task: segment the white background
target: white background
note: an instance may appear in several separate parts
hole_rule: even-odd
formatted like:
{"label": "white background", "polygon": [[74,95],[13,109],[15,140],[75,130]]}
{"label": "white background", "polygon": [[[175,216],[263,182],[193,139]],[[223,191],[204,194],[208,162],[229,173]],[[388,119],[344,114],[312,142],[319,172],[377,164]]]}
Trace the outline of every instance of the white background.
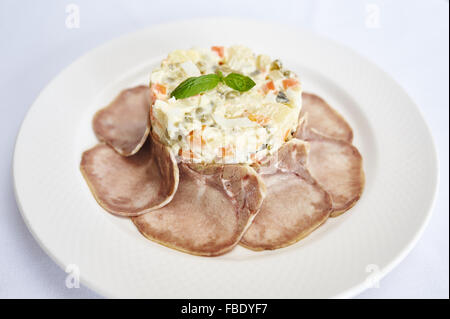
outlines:
{"label": "white background", "polygon": [[[76,58],[102,43],[120,35],[159,23],[198,17],[223,16],[245,17],[286,24],[300,28],[305,28],[326,36],[350,47],[382,68],[398,81],[420,107],[436,141],[440,163],[440,186],[436,204],[429,224],[418,244],[400,265],[381,281],[380,288],[367,290],[358,298],[449,298],[449,292],[449,34],[449,6],[447,0],[399,1],[359,0],[332,1],[236,0],[216,1],[210,0],[168,1],[81,1],[18,1],[0,0],[0,224],[0,298],[99,298],[97,294],[84,287],[69,289],[65,287],[65,273],[43,251],[34,240],[23,222],[14,199],[11,171],[11,163],[15,137],[26,111],[47,83]],[[80,28],[66,28],[66,5],[75,3],[80,9]]]}

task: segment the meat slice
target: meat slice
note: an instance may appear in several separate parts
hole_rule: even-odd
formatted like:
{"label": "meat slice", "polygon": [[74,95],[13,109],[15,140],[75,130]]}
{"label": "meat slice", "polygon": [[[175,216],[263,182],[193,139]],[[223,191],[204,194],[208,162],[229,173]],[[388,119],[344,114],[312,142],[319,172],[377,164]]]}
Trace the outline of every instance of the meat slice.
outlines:
{"label": "meat slice", "polygon": [[176,194],[171,202],[166,206],[153,212],[131,218],[139,230],[146,238],[172,248],[191,254],[205,256],[217,256],[229,251],[237,244],[258,211],[265,195],[265,187],[255,171],[251,167],[244,165],[211,166],[204,168],[181,163],[179,167],[180,173],[180,183]]}
{"label": "meat slice", "polygon": [[330,138],[322,135],[308,125],[308,119],[302,118],[296,133],[298,137],[309,143],[310,149],[307,166],[311,174],[331,196],[333,203],[333,209],[331,216],[336,217],[348,210],[358,201],[363,191],[365,180],[362,157],[357,148],[346,141]]}
{"label": "meat slice", "polygon": [[178,168],[175,158],[169,149],[161,144],[149,139],[137,154],[129,157],[123,157],[106,144],[99,144],[83,153],[80,168],[83,175],[97,201],[104,209],[113,214],[123,216],[137,216],[162,207],[172,200],[178,186]]}
{"label": "meat slice", "polygon": [[267,194],[259,213],[241,240],[241,245],[253,250],[270,250],[285,247],[295,243],[306,236],[323,223],[329,216],[332,206],[331,198],[325,190],[311,176],[306,168],[308,149],[308,144],[297,139],[293,139],[280,148],[274,156],[258,170],[267,188]]}
{"label": "meat slice", "polygon": [[106,107],[97,112],[93,120],[93,129],[98,139],[110,145],[120,154],[124,156],[130,156],[138,152],[144,143],[150,131],[149,111],[150,107],[150,89],[146,86],[138,86],[123,91]]}
{"label": "meat slice", "polygon": [[314,129],[322,135],[346,141],[351,143],[353,139],[353,132],[350,126],[342,116],[325,101],[318,96],[310,93],[302,93],[302,109],[300,113],[300,118],[304,117],[306,113],[308,116],[308,126]]}

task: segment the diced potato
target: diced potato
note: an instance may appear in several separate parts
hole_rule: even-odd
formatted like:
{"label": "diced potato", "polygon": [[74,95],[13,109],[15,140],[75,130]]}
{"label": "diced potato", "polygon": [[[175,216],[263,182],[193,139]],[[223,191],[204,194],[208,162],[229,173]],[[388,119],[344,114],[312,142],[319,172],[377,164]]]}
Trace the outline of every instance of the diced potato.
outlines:
{"label": "diced potato", "polygon": [[256,65],[259,70],[265,72],[263,71],[267,71],[268,67],[269,67],[271,62],[271,58],[269,56],[260,54],[262,55],[258,55],[256,59]]}

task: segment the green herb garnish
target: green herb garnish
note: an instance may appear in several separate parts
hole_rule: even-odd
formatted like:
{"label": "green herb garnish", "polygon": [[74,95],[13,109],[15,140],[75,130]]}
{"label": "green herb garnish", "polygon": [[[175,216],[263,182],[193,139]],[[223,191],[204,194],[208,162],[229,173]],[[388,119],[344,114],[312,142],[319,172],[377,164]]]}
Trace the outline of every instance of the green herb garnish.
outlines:
{"label": "green herb garnish", "polygon": [[213,89],[217,86],[220,81],[224,83],[231,88],[240,92],[245,92],[251,89],[256,85],[254,81],[249,77],[236,73],[231,73],[224,78],[222,74],[219,70],[217,74],[212,74],[204,75],[197,77],[191,77],[179,84],[175,90],[171,92],[171,97],[175,97],[177,99],[181,99],[193,96]]}
{"label": "green herb garnish", "polygon": [[249,90],[256,85],[255,84],[255,83],[250,77],[244,76],[240,74],[235,73],[231,73],[225,77],[224,80],[225,84],[229,87],[240,92],[244,92]]}
{"label": "green herb garnish", "polygon": [[187,79],[178,85],[176,89],[171,93],[171,97],[175,97],[177,99],[181,99],[193,96],[198,94],[209,90],[214,89],[221,80],[219,76],[215,74],[210,74],[197,77],[191,77]]}

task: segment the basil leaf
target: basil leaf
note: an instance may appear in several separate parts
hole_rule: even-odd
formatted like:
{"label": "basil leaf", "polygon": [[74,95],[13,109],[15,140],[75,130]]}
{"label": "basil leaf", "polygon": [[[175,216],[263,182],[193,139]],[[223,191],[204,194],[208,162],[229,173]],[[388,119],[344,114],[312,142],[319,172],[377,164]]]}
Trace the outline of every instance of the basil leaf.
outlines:
{"label": "basil leaf", "polygon": [[219,82],[224,82],[227,86],[240,92],[244,92],[249,90],[255,86],[255,82],[249,77],[236,73],[232,73],[223,78],[223,73],[219,71],[215,74],[204,75],[197,77],[191,77],[187,79],[177,86],[177,88],[173,91],[172,91],[170,96],[179,99],[187,98],[201,93],[215,88]]}
{"label": "basil leaf", "polygon": [[204,75],[197,77],[191,77],[179,84],[175,90],[171,92],[171,97],[175,97],[177,99],[181,99],[193,96],[198,94],[215,88],[220,81],[220,77],[216,74],[207,74],[209,75]]}
{"label": "basil leaf", "polygon": [[236,90],[240,92],[244,92],[249,90],[252,88],[256,85],[255,83],[250,77],[246,76],[236,73],[231,73],[225,77],[224,80],[225,84],[231,88]]}

